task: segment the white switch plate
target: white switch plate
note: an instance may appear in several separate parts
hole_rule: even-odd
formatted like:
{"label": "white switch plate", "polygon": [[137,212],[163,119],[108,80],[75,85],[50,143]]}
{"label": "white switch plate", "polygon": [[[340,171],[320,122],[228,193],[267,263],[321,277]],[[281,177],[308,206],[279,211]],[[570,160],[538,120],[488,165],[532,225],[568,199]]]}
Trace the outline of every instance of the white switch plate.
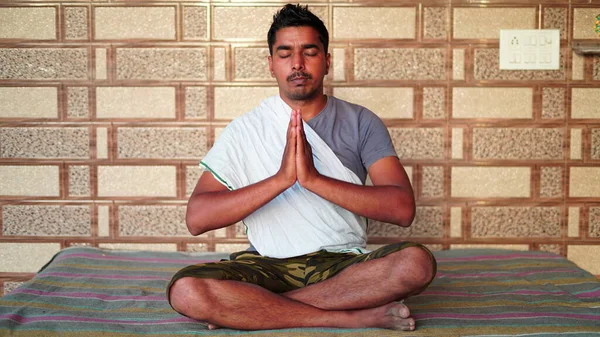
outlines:
{"label": "white switch plate", "polygon": [[505,70],[555,70],[559,69],[560,53],[560,34],[558,29],[535,29],[533,30],[500,30],[500,69]]}

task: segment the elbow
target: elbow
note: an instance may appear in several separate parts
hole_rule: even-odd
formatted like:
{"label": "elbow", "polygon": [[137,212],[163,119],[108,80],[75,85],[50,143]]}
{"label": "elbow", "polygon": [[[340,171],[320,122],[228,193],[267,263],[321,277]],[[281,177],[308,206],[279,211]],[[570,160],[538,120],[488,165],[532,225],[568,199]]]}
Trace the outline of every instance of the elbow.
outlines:
{"label": "elbow", "polygon": [[202,220],[200,215],[197,210],[193,210],[188,206],[186,213],[186,220],[185,218],[187,228],[191,235],[197,236],[205,232]]}
{"label": "elbow", "polygon": [[396,224],[402,227],[409,227],[412,223],[416,215],[416,205],[414,197],[409,198],[399,198],[397,207],[394,208],[395,212],[393,216]]}

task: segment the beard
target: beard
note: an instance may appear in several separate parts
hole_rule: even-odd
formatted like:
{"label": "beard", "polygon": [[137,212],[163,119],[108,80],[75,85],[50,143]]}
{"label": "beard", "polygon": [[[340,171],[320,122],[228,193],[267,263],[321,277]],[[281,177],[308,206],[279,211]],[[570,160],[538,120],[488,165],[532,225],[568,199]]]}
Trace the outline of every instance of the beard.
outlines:
{"label": "beard", "polygon": [[285,95],[289,98],[293,100],[301,101],[310,99],[315,97],[319,95],[321,90],[317,87],[303,85],[301,86],[294,86],[292,82],[295,79],[304,78],[302,79],[311,80],[313,78],[311,74],[304,72],[300,71],[290,74],[286,79],[286,84],[290,84],[292,87],[288,90],[285,91]]}

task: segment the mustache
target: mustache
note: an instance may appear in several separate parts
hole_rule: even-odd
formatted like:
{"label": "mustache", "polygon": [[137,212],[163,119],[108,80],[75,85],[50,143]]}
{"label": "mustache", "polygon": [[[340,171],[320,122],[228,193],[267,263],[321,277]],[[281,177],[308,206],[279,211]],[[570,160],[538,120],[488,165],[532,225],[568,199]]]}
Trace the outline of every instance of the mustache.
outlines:
{"label": "mustache", "polygon": [[300,71],[290,74],[287,78],[287,81],[291,81],[295,79],[300,78],[312,79],[312,77],[310,74]]}

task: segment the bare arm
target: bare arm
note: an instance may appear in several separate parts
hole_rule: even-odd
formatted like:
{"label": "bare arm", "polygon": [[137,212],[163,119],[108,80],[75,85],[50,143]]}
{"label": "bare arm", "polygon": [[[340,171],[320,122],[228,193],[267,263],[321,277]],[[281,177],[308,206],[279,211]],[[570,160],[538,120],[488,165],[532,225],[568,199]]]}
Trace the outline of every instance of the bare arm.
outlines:
{"label": "bare arm", "polygon": [[368,170],[374,186],[368,186],[358,185],[341,181],[321,175],[314,167],[311,148],[305,137],[302,123],[299,123],[297,129],[297,157],[296,161],[298,180],[302,186],[325,199],[356,214],[376,220],[395,224],[406,227],[412,223],[415,213],[415,201],[413,191],[407,175],[402,165],[396,157],[384,157],[372,164]]}
{"label": "bare arm", "polygon": [[296,148],[296,120],[290,120],[288,127],[286,148],[285,148],[280,169],[275,175],[259,182],[231,191],[215,179],[211,172],[203,172],[188,202],[186,214],[186,222],[188,229],[192,235],[198,235],[211,230],[228,226],[245,218],[280,194],[296,182],[295,152]]}

